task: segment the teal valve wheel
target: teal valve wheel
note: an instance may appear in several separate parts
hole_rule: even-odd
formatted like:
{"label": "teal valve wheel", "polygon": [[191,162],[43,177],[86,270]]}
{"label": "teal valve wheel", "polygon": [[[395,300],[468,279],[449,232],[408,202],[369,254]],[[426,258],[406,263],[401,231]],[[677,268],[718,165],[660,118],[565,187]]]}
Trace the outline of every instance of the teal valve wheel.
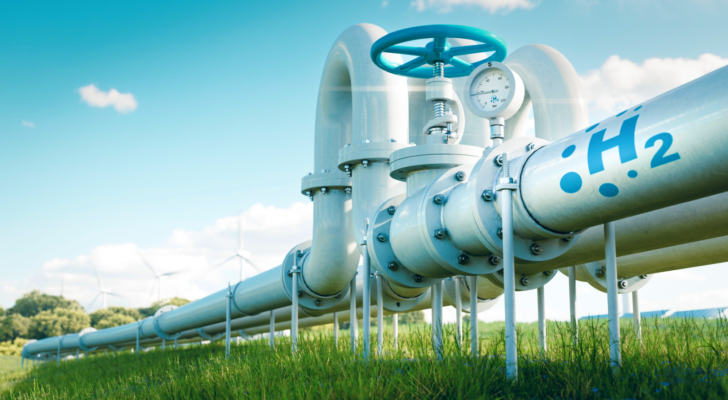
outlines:
{"label": "teal valve wheel", "polygon": [[[390,33],[376,41],[372,46],[370,55],[373,62],[382,69],[393,74],[411,77],[426,79],[433,77],[433,70],[425,65],[434,65],[437,61],[449,66],[444,68],[444,77],[453,78],[467,76],[477,67],[485,62],[501,61],[506,57],[507,49],[505,41],[497,35],[484,30],[471,27],[456,25],[427,25],[400,30]],[[384,58],[382,53],[391,53],[405,55],[416,56],[414,59],[399,65]],[[474,63],[468,63],[457,56],[484,52],[494,52],[487,57]],[[453,47],[448,43],[447,38],[469,39],[481,43],[476,45]],[[401,43],[423,39],[433,39],[424,47],[401,46]]]}

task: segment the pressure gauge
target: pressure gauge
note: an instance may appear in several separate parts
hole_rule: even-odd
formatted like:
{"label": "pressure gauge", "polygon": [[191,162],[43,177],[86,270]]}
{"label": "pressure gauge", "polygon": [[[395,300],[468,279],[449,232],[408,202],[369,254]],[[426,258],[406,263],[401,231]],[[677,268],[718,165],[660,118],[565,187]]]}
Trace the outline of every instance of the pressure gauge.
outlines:
{"label": "pressure gauge", "polygon": [[461,96],[467,106],[473,114],[485,118],[501,117],[507,119],[514,115],[519,109],[523,103],[525,90],[521,78],[503,63],[499,62],[488,62],[475,69],[468,77]]}

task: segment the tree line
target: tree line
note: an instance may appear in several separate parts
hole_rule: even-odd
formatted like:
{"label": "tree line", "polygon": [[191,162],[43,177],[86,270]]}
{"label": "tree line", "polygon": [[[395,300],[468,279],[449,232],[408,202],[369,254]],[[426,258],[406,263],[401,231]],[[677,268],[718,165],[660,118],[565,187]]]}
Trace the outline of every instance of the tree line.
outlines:
{"label": "tree line", "polygon": [[23,295],[13,306],[5,311],[0,305],[0,342],[13,341],[18,338],[27,339],[39,339],[78,332],[87,327],[102,329],[128,324],[152,315],[161,307],[165,305],[175,305],[179,306],[189,303],[189,300],[175,297],[171,299],[153,303],[150,307],[140,308],[111,307],[100,309],[88,314],[76,300],[72,300],[59,296],[45,294],[36,290]]}

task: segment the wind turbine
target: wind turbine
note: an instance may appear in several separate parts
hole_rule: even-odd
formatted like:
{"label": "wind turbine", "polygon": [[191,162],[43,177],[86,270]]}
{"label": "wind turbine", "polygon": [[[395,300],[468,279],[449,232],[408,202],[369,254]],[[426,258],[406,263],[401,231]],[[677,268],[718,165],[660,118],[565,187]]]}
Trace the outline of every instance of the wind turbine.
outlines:
{"label": "wind turbine", "polygon": [[99,296],[102,296],[102,308],[105,309],[107,308],[107,295],[115,296],[120,298],[124,298],[124,297],[114,293],[110,290],[104,287],[97,268],[94,263],[92,264],[98,281],[99,287],[99,293],[94,298],[87,308],[91,309],[90,308],[95,302]]}
{"label": "wind turbine", "polygon": [[242,212],[239,216],[238,245],[238,251],[232,256],[213,266],[211,269],[215,269],[220,267],[230,261],[236,258],[240,258],[240,281],[244,281],[244,263],[246,262],[259,272],[263,271],[242,254],[243,244],[242,232],[243,228],[243,223]]}
{"label": "wind turbine", "polygon": [[154,283],[150,293],[150,297],[153,296],[154,290],[156,286],[158,290],[158,302],[161,302],[162,296],[162,278],[180,273],[186,270],[182,270],[165,273],[158,273],[151,265],[143,256],[138,250],[138,255],[147,267],[151,270],[154,275]]}

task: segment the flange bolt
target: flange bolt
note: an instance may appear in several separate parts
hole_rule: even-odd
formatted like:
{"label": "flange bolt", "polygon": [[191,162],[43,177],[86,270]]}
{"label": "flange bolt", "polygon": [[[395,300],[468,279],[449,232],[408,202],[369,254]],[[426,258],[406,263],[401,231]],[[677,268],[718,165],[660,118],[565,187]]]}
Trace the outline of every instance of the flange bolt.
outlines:
{"label": "flange bolt", "polygon": [[434,196],[433,200],[435,204],[443,204],[443,203],[445,199],[443,195],[439,194],[438,194]]}
{"label": "flange bolt", "polygon": [[568,236],[560,239],[564,242],[568,242],[566,243],[570,242],[573,238],[572,236]]}
{"label": "flange bolt", "polygon": [[318,306],[322,305],[321,304],[321,300],[319,299],[318,299],[315,301],[315,305]]}
{"label": "flange bolt", "polygon": [[502,269],[498,270],[497,272],[499,275],[503,276],[504,272],[504,270]]}
{"label": "flange bolt", "polygon": [[595,275],[599,278],[603,278],[605,276],[605,272],[603,268],[600,268],[595,271]]}
{"label": "flange bolt", "polygon": [[504,165],[503,154],[499,154],[501,155],[496,156],[494,160],[495,165],[501,167]]}
{"label": "flange bolt", "polygon": [[482,197],[483,201],[489,202],[494,200],[495,198],[495,197],[494,193],[490,190],[485,190],[481,195],[481,199]]}
{"label": "flange bolt", "polygon": [[434,236],[439,239],[444,239],[446,235],[446,231],[443,229],[438,229],[434,231]]}
{"label": "flange bolt", "polygon": [[397,207],[395,206],[389,206],[387,210],[390,215],[394,215],[396,211]]}
{"label": "flange bolt", "polygon": [[395,261],[393,261],[388,264],[388,269],[394,271],[398,270],[399,266],[397,262]]}
{"label": "flange bolt", "polygon": [[466,176],[465,172],[461,171],[460,171],[456,173],[455,177],[458,181],[462,181],[464,180]]}
{"label": "flange bolt", "polygon": [[298,291],[298,293],[297,291],[298,297],[302,297],[303,295],[302,291]]}
{"label": "flange bolt", "polygon": [[521,278],[520,282],[522,286],[527,286],[531,283],[530,282],[529,278],[524,276],[524,277]]}
{"label": "flange bolt", "polygon": [[468,255],[466,254],[462,254],[458,256],[458,263],[462,265],[464,265],[468,264],[469,260],[470,260]]}
{"label": "flange bolt", "polygon": [[499,227],[497,231],[497,236],[502,239],[503,237],[503,232],[502,227]]}
{"label": "flange bolt", "polygon": [[619,281],[618,285],[620,289],[624,289],[628,287],[629,284],[628,283],[626,280],[622,280],[620,281]]}
{"label": "flange bolt", "polygon": [[416,282],[422,282],[423,278],[422,276],[417,274],[417,275],[414,276],[415,283]]}
{"label": "flange bolt", "polygon": [[493,255],[489,258],[490,265],[491,264],[495,266],[500,264],[501,262],[501,258],[497,256]]}
{"label": "flange bolt", "polygon": [[537,255],[539,255],[543,253],[543,247],[539,245],[541,244],[535,243],[531,246],[531,250],[532,254]]}
{"label": "flange bolt", "polygon": [[297,250],[296,254],[298,258],[299,257],[302,257],[303,255],[303,251],[301,250]]}
{"label": "flange bolt", "polygon": [[530,151],[534,149],[536,145],[534,144],[536,143],[529,143],[526,147],[526,151]]}
{"label": "flange bolt", "polygon": [[642,279],[647,279],[648,277],[648,275],[640,275],[639,278]]}
{"label": "flange bolt", "polygon": [[553,272],[553,270],[547,270],[549,271],[545,271],[542,273],[546,276],[551,276]]}
{"label": "flange bolt", "polygon": [[377,239],[381,242],[386,242],[388,240],[387,236],[383,233],[379,233],[377,236]]}

